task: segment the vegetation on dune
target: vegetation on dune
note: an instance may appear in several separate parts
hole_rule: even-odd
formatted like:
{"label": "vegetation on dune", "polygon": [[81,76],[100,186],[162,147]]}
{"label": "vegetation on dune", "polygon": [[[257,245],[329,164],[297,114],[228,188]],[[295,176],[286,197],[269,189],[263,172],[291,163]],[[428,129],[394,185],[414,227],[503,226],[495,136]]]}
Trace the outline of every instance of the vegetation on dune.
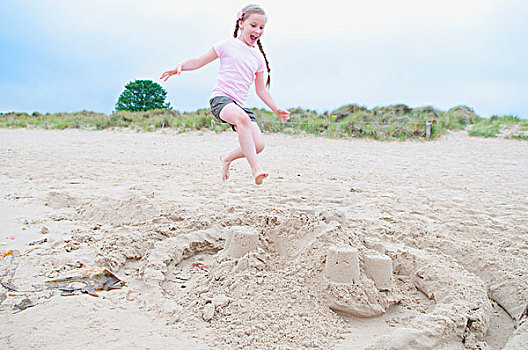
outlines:
{"label": "vegetation on dune", "polygon": [[501,137],[528,140],[528,120],[519,118],[515,116],[507,115],[509,116],[493,116],[488,119],[482,119],[477,123],[471,126],[468,131],[469,135],[473,136],[492,137],[500,136]]}
{"label": "vegetation on dune", "polygon": [[35,112],[31,114],[23,113],[6,113],[0,115],[0,127],[7,128],[35,128],[56,129],[77,128],[101,130],[111,128],[129,128],[144,131],[152,131],[162,128],[175,128],[180,131],[199,130],[211,127],[211,119],[213,118],[208,109],[201,109],[194,112],[188,112],[182,113],[168,109],[155,109],[141,112],[117,111],[109,115],[88,111],[84,111],[73,113],[51,113],[42,114]]}
{"label": "vegetation on dune", "polygon": [[[426,138],[426,122],[432,121],[431,138],[433,139],[452,130],[460,130],[467,129],[471,136],[502,137],[528,139],[528,121],[511,116],[493,117],[489,119],[481,118],[468,106],[458,106],[443,112],[430,106],[414,108],[401,104],[369,109],[356,104],[349,104],[332,111],[327,111],[322,113],[312,110],[297,108],[290,109],[290,121],[283,125],[271,111],[260,109],[253,109],[263,132],[280,132],[290,134],[311,134],[330,137],[361,137],[382,140]],[[156,109],[141,112],[117,111],[109,115],[86,111],[71,113],[40,114],[12,113],[0,114],[0,127],[17,128],[21,127],[54,129],[77,128],[89,129],[128,128],[140,131],[152,131],[162,128],[168,128],[181,132],[196,130],[212,130],[219,132],[232,129],[227,124],[221,123],[213,117],[209,109],[201,109],[191,112],[180,112],[169,109]]]}
{"label": "vegetation on dune", "polygon": [[429,120],[432,124],[431,131],[431,139],[446,133],[449,130],[463,129],[469,124],[479,119],[471,108],[464,106],[455,107],[445,112],[429,106],[425,107],[413,108],[400,104],[383,107],[377,107],[370,110],[365,107],[354,104],[349,104],[332,111],[320,114],[315,111],[298,108],[290,109],[292,123],[280,124],[272,112],[264,110],[256,110],[257,119],[262,120],[261,127],[266,131],[277,132],[300,133],[304,132],[319,135],[333,137],[364,137],[382,140],[421,138],[426,136],[426,124]]}

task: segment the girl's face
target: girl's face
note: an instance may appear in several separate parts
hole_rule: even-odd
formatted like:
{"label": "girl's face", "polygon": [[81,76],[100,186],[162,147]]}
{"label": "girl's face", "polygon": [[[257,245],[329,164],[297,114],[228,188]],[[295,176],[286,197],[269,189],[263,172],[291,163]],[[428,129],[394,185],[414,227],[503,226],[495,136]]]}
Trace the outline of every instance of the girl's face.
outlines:
{"label": "girl's face", "polygon": [[261,14],[252,14],[244,20],[239,22],[239,26],[241,30],[241,34],[238,38],[245,43],[250,46],[254,46],[256,42],[263,34],[264,29],[266,22],[266,16]]}

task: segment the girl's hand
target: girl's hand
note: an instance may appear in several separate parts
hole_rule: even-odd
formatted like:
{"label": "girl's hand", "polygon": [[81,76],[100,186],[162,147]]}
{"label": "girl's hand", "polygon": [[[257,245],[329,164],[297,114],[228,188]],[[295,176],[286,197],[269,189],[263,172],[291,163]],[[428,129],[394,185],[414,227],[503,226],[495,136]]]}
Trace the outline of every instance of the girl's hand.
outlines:
{"label": "girl's hand", "polygon": [[164,72],[160,78],[162,80],[167,81],[169,77],[170,77],[173,75],[180,75],[182,71],[182,65],[180,64],[173,70],[171,70]]}
{"label": "girl's hand", "polygon": [[281,120],[283,124],[289,119],[290,112],[281,108],[279,108],[274,111],[274,112]]}

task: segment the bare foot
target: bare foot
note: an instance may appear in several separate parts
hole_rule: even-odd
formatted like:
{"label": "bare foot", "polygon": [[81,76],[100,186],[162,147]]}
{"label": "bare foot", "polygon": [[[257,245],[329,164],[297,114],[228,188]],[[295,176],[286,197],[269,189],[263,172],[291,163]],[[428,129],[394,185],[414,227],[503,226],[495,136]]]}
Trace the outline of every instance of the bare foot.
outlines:
{"label": "bare foot", "polygon": [[262,172],[255,176],[255,184],[260,185],[261,185],[264,179],[270,175],[267,173]]}
{"label": "bare foot", "polygon": [[222,180],[224,181],[228,179],[229,177],[229,171],[231,160],[230,162],[227,156],[227,153],[223,153],[221,154],[220,155],[220,159],[222,163]]}

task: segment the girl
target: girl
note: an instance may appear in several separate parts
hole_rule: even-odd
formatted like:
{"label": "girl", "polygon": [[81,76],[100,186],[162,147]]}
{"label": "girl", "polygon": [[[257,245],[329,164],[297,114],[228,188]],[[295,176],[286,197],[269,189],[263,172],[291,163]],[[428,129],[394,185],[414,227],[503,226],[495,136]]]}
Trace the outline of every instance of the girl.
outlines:
{"label": "girl", "polygon": [[[268,62],[260,41],[267,20],[264,10],[256,5],[248,5],[238,13],[234,34],[234,38],[225,40],[213,45],[213,48],[200,57],[188,59],[177,65],[175,69],[164,72],[160,79],[165,81],[173,75],[180,75],[182,71],[196,70],[220,57],[220,69],[216,85],[210,98],[211,112],[222,122],[230,124],[237,133],[240,146],[229,152],[223,153],[219,156],[222,163],[222,180],[227,180],[229,176],[229,168],[232,161],[245,157],[250,165],[256,184],[260,185],[268,175],[260,165],[257,156],[264,148],[264,140],[256,120],[255,116],[245,103],[251,83],[255,82],[256,93],[265,104],[270,107],[283,123],[289,119],[289,112],[281,108],[276,104],[268,90],[270,83],[270,70]],[[264,82],[264,71],[267,67],[268,76],[266,86]]]}

